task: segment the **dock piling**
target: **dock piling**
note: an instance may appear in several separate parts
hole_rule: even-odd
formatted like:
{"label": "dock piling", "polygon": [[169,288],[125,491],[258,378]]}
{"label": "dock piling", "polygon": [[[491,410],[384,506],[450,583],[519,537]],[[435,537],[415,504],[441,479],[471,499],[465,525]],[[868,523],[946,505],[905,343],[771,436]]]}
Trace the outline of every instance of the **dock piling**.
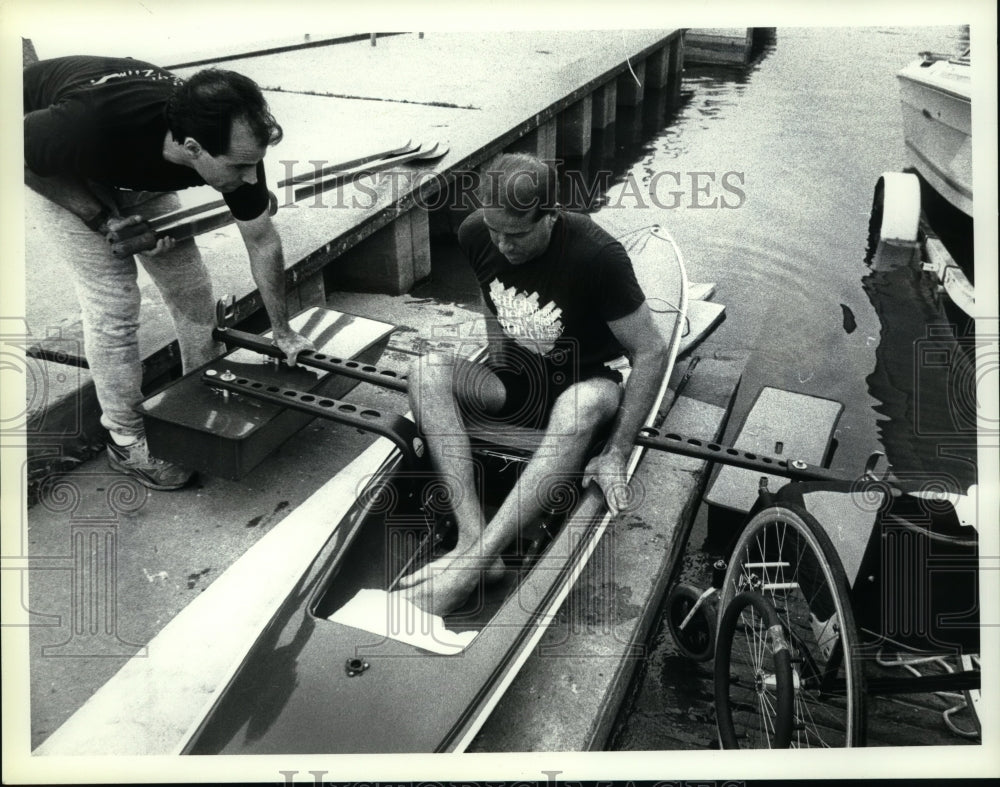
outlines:
{"label": "dock piling", "polygon": [[543,123],[527,133],[508,147],[508,152],[517,152],[531,154],[543,160],[552,160],[556,158],[557,144],[557,124],[555,118]]}
{"label": "dock piling", "polygon": [[617,83],[617,105],[622,106],[639,106],[643,101],[646,76],[646,61],[635,63],[629,62],[625,71],[618,76]]}
{"label": "dock piling", "polygon": [[617,96],[617,80],[611,80],[595,89],[592,94],[592,125],[594,129],[603,129],[615,122],[616,118]]}
{"label": "dock piling", "polygon": [[648,56],[645,62],[646,86],[651,89],[661,89],[667,86],[669,80],[671,63],[671,54],[669,50],[669,46],[665,46]]}
{"label": "dock piling", "polygon": [[431,265],[429,220],[426,209],[414,206],[341,255],[338,265],[331,268],[335,278],[335,289],[351,289],[400,295],[406,293],[418,282],[430,275]]}
{"label": "dock piling", "polygon": [[566,109],[559,115],[558,128],[558,142],[557,147],[560,157],[577,157],[587,155],[591,147],[593,106],[592,93],[584,97]]}

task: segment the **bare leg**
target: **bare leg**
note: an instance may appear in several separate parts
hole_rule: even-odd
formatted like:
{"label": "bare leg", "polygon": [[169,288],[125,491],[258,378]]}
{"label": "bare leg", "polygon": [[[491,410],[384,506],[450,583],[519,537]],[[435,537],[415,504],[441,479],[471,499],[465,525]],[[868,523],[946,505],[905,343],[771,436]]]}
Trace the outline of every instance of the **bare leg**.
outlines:
{"label": "bare leg", "polygon": [[[458,540],[451,554],[458,554],[467,550],[476,542],[485,527],[481,504],[476,491],[471,445],[459,407],[460,403],[477,408],[497,411],[503,404],[505,395],[503,386],[493,373],[483,366],[442,353],[431,353],[417,359],[411,367],[409,375],[411,407],[426,439],[432,463],[447,491],[447,496],[456,520]],[[420,580],[416,575],[400,580],[400,586],[404,587]]]}
{"label": "bare leg", "polygon": [[592,379],[569,388],[555,403],[545,435],[536,453],[482,535],[466,549],[452,553],[431,565],[430,571],[421,574],[428,579],[407,589],[409,599],[424,610],[441,615],[459,606],[474,588],[485,570],[489,568],[517,534],[521,526],[537,519],[545,509],[544,502],[553,488],[568,477],[581,472],[584,460],[597,429],[614,417],[620,398],[620,388],[607,379]]}

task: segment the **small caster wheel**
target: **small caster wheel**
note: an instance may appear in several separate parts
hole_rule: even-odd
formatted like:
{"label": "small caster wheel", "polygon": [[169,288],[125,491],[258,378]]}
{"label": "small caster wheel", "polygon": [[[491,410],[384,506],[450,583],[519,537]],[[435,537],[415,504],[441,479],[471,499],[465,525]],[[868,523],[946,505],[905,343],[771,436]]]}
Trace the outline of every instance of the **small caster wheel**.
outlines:
{"label": "small caster wheel", "polygon": [[671,635],[683,655],[697,662],[704,662],[710,660],[714,653],[716,624],[715,591],[713,587],[703,592],[690,584],[678,583],[671,590],[667,597],[666,608],[667,621]]}

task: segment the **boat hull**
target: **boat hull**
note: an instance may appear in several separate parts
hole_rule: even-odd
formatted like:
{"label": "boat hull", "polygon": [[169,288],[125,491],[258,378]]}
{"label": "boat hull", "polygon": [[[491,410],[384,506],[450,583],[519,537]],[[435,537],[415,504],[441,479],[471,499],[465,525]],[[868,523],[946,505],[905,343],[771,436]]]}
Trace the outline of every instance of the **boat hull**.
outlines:
{"label": "boat hull", "polygon": [[[372,506],[360,501],[318,556],[312,568],[265,631],[232,684],[185,752],[190,754],[311,753],[413,753],[461,750],[483,703],[495,693],[512,667],[512,659],[550,622],[562,590],[573,583],[572,567],[583,562],[583,552],[594,539],[603,511],[596,498],[580,506],[555,543],[520,583],[516,571],[487,593],[508,596],[499,602],[488,596],[472,601],[457,618],[474,618],[499,607],[464,650],[452,655],[436,654],[391,637],[384,637],[327,619],[327,614],[349,599],[358,587],[386,587],[387,580],[419,545],[419,533],[424,529],[418,508],[394,493],[385,496],[398,502],[388,511],[372,511]],[[406,482],[396,462],[389,462],[375,484],[404,482],[395,487],[399,493]],[[353,658],[368,665],[354,675],[346,667]],[[387,560],[358,560],[358,555],[386,556]]]}
{"label": "boat hull", "polygon": [[970,70],[968,63],[942,60],[926,65],[921,61],[912,64],[898,73],[903,117],[907,164],[918,172],[932,187],[955,207],[971,217],[973,211]]}

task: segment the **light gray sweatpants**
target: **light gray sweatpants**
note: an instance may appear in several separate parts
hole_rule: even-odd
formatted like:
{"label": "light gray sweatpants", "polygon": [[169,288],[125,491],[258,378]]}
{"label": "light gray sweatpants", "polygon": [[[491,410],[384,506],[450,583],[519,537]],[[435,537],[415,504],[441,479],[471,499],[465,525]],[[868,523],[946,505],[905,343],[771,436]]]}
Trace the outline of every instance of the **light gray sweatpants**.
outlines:
{"label": "light gray sweatpants", "polygon": [[[139,337],[141,295],[135,258],[115,259],[104,236],[89,230],[77,216],[32,192],[26,198],[26,232],[45,232],[45,248],[57,250],[62,262],[51,267],[57,276],[64,272],[71,278],[81,307],[85,352],[102,410],[101,425],[123,436],[142,435],[142,418],[132,408],[144,397],[141,390],[142,372]],[[194,240],[179,242],[171,252],[154,256],[136,255],[158,290],[171,317],[179,343],[183,368],[185,373],[217,356],[223,348],[212,339],[214,304],[210,278]],[[118,191],[122,217],[137,214],[148,220],[180,208],[176,192],[161,193]],[[24,265],[39,264],[29,258]]]}

